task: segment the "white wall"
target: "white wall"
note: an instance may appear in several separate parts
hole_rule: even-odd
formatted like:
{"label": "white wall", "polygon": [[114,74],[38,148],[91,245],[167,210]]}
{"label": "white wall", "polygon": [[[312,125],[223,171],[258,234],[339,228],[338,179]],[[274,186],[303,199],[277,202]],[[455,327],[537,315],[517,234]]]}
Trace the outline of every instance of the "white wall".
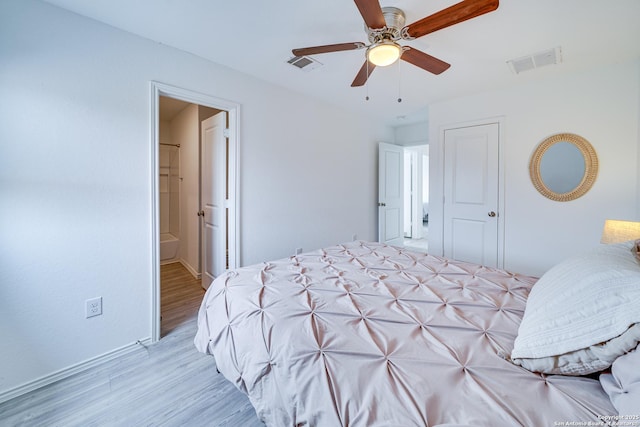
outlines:
{"label": "white wall", "polygon": [[[236,102],[241,105],[239,195],[241,264],[246,264],[290,255],[297,246],[308,250],[350,239],[353,233],[364,239],[376,239],[376,143],[381,140],[393,141],[393,130],[334,106],[314,101],[207,61],[33,0],[7,0],[0,2],[0,200],[0,398],[20,386],[72,366],[151,336],[151,201],[150,80],[154,80]],[[85,320],[85,299],[103,296],[103,316]]]}
{"label": "white wall", "polygon": [[[538,276],[563,258],[598,244],[605,218],[639,220],[638,197],[640,186],[638,182],[640,63],[636,61],[631,63],[608,66],[569,76],[505,90],[475,95],[430,105],[429,111],[431,175],[430,220],[429,246],[431,253],[442,253],[442,148],[441,134],[443,127],[491,117],[504,117],[503,144],[505,195],[505,210],[501,213],[505,226],[504,267],[509,270]],[[546,137],[559,132],[570,132],[583,136],[595,147],[600,163],[599,173],[594,186],[585,196],[570,202],[556,202],[545,198],[536,191],[529,178],[528,163],[533,150]]]}
{"label": "white wall", "polygon": [[159,170],[160,180],[158,185],[160,194],[159,201],[160,233],[170,233],[177,237],[180,237],[180,208],[179,203],[180,191],[180,148],[175,146],[178,142],[173,142],[173,138],[171,134],[171,122],[166,120],[161,120],[159,123],[160,132],[159,133]]}
{"label": "white wall", "polygon": [[199,192],[200,186],[199,143],[200,139],[199,132],[198,105],[190,104],[174,117],[171,122],[171,133],[175,143],[180,143],[180,168],[182,180],[180,184],[180,244],[178,256],[189,270],[196,275],[200,273],[200,218],[196,215],[200,208],[200,197]]}
{"label": "white wall", "polygon": [[427,122],[427,118],[425,115],[424,121],[395,127],[394,130],[396,144],[405,146],[428,145],[429,129],[429,123]]}
{"label": "white wall", "polygon": [[159,121],[159,140],[160,144],[159,149],[159,203],[160,233],[172,233],[174,236],[179,237],[179,188],[178,182],[179,166],[179,149],[172,140],[170,121],[164,120]]}
{"label": "white wall", "polygon": [[159,127],[160,130],[159,135],[159,142],[166,144],[176,144],[179,142],[174,142],[171,133],[171,122],[167,120],[159,120]]}

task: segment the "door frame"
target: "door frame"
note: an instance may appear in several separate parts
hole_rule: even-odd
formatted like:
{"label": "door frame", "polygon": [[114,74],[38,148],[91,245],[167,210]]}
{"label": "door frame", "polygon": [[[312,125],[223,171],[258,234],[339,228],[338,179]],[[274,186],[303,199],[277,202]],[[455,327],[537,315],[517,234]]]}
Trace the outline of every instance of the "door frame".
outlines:
{"label": "door frame", "polygon": [[[413,150],[412,147],[404,147],[404,153],[403,160],[404,164],[403,195],[403,203],[404,207],[403,216],[403,237],[412,239],[416,237],[415,230],[415,199],[414,201],[416,179],[414,179],[416,175],[416,150]],[[408,236],[406,232],[408,227],[409,231]],[[409,160],[407,169],[407,157]],[[408,180],[406,179],[408,175]]]}
{"label": "door frame", "polygon": [[240,104],[206,94],[154,81],[150,81],[150,155],[151,175],[150,179],[151,187],[151,270],[152,274],[151,307],[151,341],[156,342],[160,340],[161,327],[160,320],[161,310],[160,287],[160,242],[159,233],[160,229],[159,208],[159,117],[160,95],[181,100],[190,103],[227,111],[228,115],[229,134],[228,139],[228,183],[229,191],[227,203],[228,215],[229,268],[238,268],[240,259],[239,230],[239,198],[237,194],[239,170]]}
{"label": "door frame", "polygon": [[[427,150],[428,144],[423,144],[419,145],[404,146],[405,154],[409,152],[411,159],[411,165],[412,169],[411,173],[410,192],[410,215],[411,221],[410,236],[404,236],[413,239],[422,239],[426,237],[422,234],[423,226],[423,190],[424,184],[423,175],[423,171],[425,167],[422,157]],[[407,182],[404,182],[405,191],[407,188]]]}
{"label": "door frame", "polygon": [[[444,202],[443,202],[445,183],[444,179],[445,163],[444,153],[445,131],[454,129],[494,124],[498,124],[498,206],[497,229],[497,264],[498,268],[504,268],[504,227],[506,214],[505,207],[505,187],[504,142],[505,118],[502,116],[448,124],[440,126],[438,133],[437,160],[438,174],[441,178],[438,186],[439,194],[438,200],[439,204],[438,213],[437,224],[432,224],[440,229],[440,238],[439,247],[440,255],[444,256]],[[434,160],[430,155],[430,164],[434,164]],[[434,211],[436,207],[435,205],[436,199],[434,196]],[[431,248],[432,243],[430,239],[429,246]],[[430,170],[430,178],[433,177]],[[430,199],[430,211],[432,205]],[[430,226],[432,225],[430,214]],[[433,232],[428,234],[432,236]],[[435,253],[434,249],[431,253]]]}

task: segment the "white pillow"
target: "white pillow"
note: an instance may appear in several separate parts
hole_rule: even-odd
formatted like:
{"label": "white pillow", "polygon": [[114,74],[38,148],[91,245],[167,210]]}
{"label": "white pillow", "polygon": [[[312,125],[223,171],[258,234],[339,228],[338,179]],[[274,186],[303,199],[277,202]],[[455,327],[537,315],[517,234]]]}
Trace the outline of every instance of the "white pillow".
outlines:
{"label": "white pillow", "polygon": [[533,372],[541,372],[549,374],[578,375],[584,375],[601,371],[610,367],[618,357],[635,348],[640,341],[640,322],[627,329],[623,334],[608,341],[570,352],[558,355],[536,358],[525,358],[517,359],[513,362]]}
{"label": "white pillow", "polygon": [[511,356],[514,363],[537,372],[580,375],[596,372],[609,367],[616,357],[636,347],[640,338],[639,329],[630,327],[640,321],[640,266],[630,250],[634,242],[626,242],[620,244],[602,245],[579,256],[572,257],[553,267],[534,285],[527,301],[525,312]]}

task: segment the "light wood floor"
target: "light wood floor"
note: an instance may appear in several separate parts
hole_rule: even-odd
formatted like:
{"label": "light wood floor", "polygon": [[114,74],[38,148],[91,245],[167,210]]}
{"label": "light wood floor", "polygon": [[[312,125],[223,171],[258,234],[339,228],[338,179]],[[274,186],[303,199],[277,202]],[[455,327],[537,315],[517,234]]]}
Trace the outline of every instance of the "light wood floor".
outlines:
{"label": "light wood floor", "polygon": [[161,266],[161,337],[165,336],[194,315],[198,310],[205,292],[201,285],[201,280],[193,277],[181,263],[166,264]]}
{"label": "light wood floor", "polygon": [[198,353],[193,344],[196,328],[197,310],[204,293],[199,283],[179,264],[162,265],[162,339],[155,344],[145,347],[95,368],[75,375],[9,401],[0,404],[0,426],[62,426],[228,426],[265,426],[257,418],[247,398],[220,374],[216,372],[214,358]]}
{"label": "light wood floor", "polygon": [[404,246],[409,250],[416,251],[422,253],[428,253],[428,223],[423,222],[422,233],[422,238],[418,239],[404,238]]}

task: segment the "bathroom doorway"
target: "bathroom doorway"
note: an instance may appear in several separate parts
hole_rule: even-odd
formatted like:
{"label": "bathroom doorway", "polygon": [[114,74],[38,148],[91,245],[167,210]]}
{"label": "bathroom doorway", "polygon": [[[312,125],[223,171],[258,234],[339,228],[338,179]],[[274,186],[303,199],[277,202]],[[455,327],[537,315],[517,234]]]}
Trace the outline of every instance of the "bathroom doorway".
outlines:
{"label": "bathroom doorway", "polygon": [[159,124],[159,175],[160,259],[161,265],[172,263],[180,263],[196,278],[200,278],[202,271],[201,236],[201,180],[204,175],[211,180],[222,174],[226,181],[226,170],[204,170],[201,166],[201,122],[217,114],[220,110],[160,95]]}
{"label": "bathroom doorway", "polygon": [[[180,269],[185,279],[185,287],[192,277],[198,284],[203,274],[203,254],[207,251],[201,247],[204,220],[201,194],[202,178],[225,183],[222,204],[225,210],[224,247],[216,250],[214,255],[225,269],[237,267],[238,247],[236,240],[238,224],[236,202],[238,105],[227,101],[154,82],[152,86],[152,154],[154,194],[154,214],[152,219],[153,237],[153,305],[152,338],[154,342],[163,336],[167,319],[163,312],[167,306],[167,297],[181,298],[179,291],[174,293],[175,283],[165,290],[162,277],[167,277],[166,271],[170,266],[172,270]],[[204,161],[201,146],[202,122],[221,112],[225,112],[225,159],[221,162]],[[172,301],[170,306],[180,306],[184,301]],[[203,170],[211,167],[216,170]]]}

